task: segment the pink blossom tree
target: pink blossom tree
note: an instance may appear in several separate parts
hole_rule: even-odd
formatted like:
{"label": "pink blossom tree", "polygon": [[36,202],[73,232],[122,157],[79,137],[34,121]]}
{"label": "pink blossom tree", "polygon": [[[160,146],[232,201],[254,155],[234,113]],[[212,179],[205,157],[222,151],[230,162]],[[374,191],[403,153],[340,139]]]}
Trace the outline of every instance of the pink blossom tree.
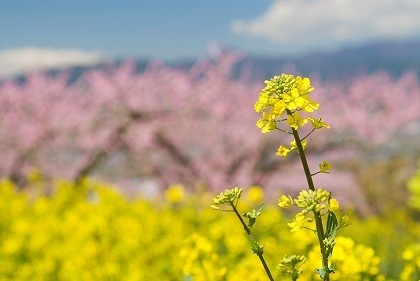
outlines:
{"label": "pink blossom tree", "polygon": [[[259,133],[259,129],[255,126],[258,116],[252,109],[263,82],[252,80],[245,70],[239,78],[232,78],[233,67],[242,56],[237,53],[221,53],[215,59],[201,60],[188,69],[172,68],[157,62],[150,63],[142,73],[136,73],[134,63],[128,61],[119,67],[111,66],[104,70],[95,70],[85,73],[76,83],[68,85],[65,73],[52,77],[40,74],[28,76],[24,84],[6,82],[0,85],[0,149],[2,156],[0,163],[0,175],[22,183],[29,169],[37,169],[47,177],[63,177],[79,180],[86,176],[94,176],[117,183],[125,179],[136,178],[140,179],[151,178],[162,188],[173,183],[181,183],[191,188],[202,186],[216,190],[222,190],[229,186],[259,184],[270,190],[295,186],[301,177],[293,168],[274,156],[275,145],[279,140]],[[397,79],[392,78],[383,72],[339,82],[317,82],[315,94],[321,104],[320,113],[325,121],[332,124],[332,132],[316,140],[311,152],[315,163],[319,162],[318,153],[336,147],[333,153],[339,168],[350,159],[355,163],[363,162],[363,156],[388,147],[389,143],[403,133],[418,138],[420,132],[411,130],[419,119],[420,87],[417,78],[409,73]],[[338,171],[336,176],[349,185],[359,184],[347,173]],[[330,184],[320,179],[321,184]]]}
{"label": "pink blossom tree", "polygon": [[[359,147],[367,145],[379,145],[389,141],[394,135],[415,134],[419,133],[414,127],[415,123],[420,120],[420,84],[417,77],[412,72],[407,72],[401,77],[397,79],[390,77],[387,73],[380,72],[365,76],[352,78],[347,81],[338,81],[326,84],[321,84],[318,94],[322,100],[326,118],[331,119],[332,124],[334,131],[342,137],[346,138],[346,142],[356,143]],[[336,116],[340,118],[331,118]]]}
{"label": "pink blossom tree", "polygon": [[2,176],[6,176],[19,183],[21,183],[30,167],[41,165],[42,159],[47,155],[48,147],[53,141],[60,138],[63,132],[62,114],[65,115],[69,108],[68,98],[66,95],[66,84],[67,78],[65,74],[59,75],[53,78],[44,75],[36,74],[27,77],[27,82],[22,85],[11,82],[5,82],[0,87],[0,135],[1,139],[0,144],[0,149],[2,156],[2,161],[0,161],[0,170]]}
{"label": "pink blossom tree", "polygon": [[118,68],[105,71],[93,71],[86,74],[75,85],[67,86],[65,76],[54,79],[43,75],[29,76],[24,86],[9,82],[1,86],[1,102],[8,111],[3,111],[1,131],[5,141],[1,143],[3,151],[7,152],[8,163],[16,163],[0,167],[2,174],[20,182],[29,169],[34,168],[51,177],[62,176],[79,180],[87,175],[96,173],[104,176],[107,164],[114,165],[108,178],[130,176],[158,176],[164,185],[174,182],[181,182],[193,185],[200,182],[212,187],[227,182],[242,182],[236,178],[252,177],[254,173],[244,173],[242,167],[255,159],[253,152],[261,143],[255,138],[247,136],[255,129],[252,111],[244,114],[246,108],[252,108],[252,95],[257,89],[255,84],[241,80],[231,80],[232,64],[240,57],[236,53],[226,53],[216,61],[200,61],[189,70],[176,70],[154,62],[142,74],[135,74],[133,63],[127,63]]}
{"label": "pink blossom tree", "polygon": [[334,151],[337,166],[352,173],[359,190],[363,193],[363,197],[370,202],[369,206],[376,212],[383,212],[391,208],[400,207],[405,200],[407,195],[405,191],[405,180],[413,170],[420,153],[418,144],[420,140],[420,84],[417,77],[409,71],[399,78],[393,78],[386,73],[379,72],[370,75],[352,78],[346,81],[337,81],[333,83],[324,83],[319,86],[318,94],[325,113],[326,120],[331,120],[333,137],[326,139],[324,146],[339,148]]}

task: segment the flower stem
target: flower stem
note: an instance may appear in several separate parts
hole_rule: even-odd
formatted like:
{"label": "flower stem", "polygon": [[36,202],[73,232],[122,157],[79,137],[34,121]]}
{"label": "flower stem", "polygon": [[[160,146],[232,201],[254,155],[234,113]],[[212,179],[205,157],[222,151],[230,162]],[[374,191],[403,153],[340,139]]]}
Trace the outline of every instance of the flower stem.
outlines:
{"label": "flower stem", "polygon": [[[235,205],[231,202],[231,206],[233,209],[233,210],[237,216],[241,223],[248,236],[250,239],[254,239],[254,237],[249,227],[247,226],[242,217],[239,213]],[[256,252],[256,254],[259,258],[263,266],[270,281],[274,281],[274,279],[265,260],[263,256],[263,253]]]}
{"label": "flower stem", "polygon": [[[314,211],[314,215],[316,227],[316,231],[318,238],[322,256],[322,263],[325,274],[323,278],[324,281],[330,281],[329,275],[330,271],[328,265],[328,254],[324,242],[325,236],[323,224],[320,212]],[[307,180],[308,186],[310,190],[315,191],[315,188],[310,170],[303,147],[302,142],[296,129],[292,128],[292,132],[295,140],[296,146],[297,146],[301,161],[305,174]]]}

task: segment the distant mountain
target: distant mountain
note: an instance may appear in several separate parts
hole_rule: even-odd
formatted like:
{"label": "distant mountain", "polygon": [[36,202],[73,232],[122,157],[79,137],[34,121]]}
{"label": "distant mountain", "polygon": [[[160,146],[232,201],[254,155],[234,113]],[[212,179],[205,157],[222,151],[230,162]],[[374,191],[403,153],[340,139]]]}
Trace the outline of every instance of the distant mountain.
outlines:
{"label": "distant mountain", "polygon": [[262,57],[248,56],[240,63],[240,67],[247,66],[251,68],[255,76],[266,77],[286,71],[290,71],[304,75],[311,75],[318,74],[321,79],[341,79],[345,77],[371,73],[378,71],[387,71],[391,76],[397,77],[409,70],[415,72],[420,78],[420,41],[415,42],[395,43],[388,42],[371,44],[358,47],[342,49],[334,52],[309,54],[296,58]]}
{"label": "distant mountain", "polygon": [[[244,67],[248,68],[251,72],[253,78],[259,80],[284,72],[289,72],[309,76],[317,76],[323,80],[333,80],[381,71],[387,71],[392,77],[397,77],[408,71],[413,71],[420,79],[420,40],[415,42],[393,43],[388,42],[378,43],[357,47],[341,49],[333,52],[317,53],[308,54],[298,57],[245,56],[241,61],[237,63],[234,76],[237,76]],[[110,63],[89,67],[75,67],[66,70],[70,73],[70,83],[75,82],[84,72],[94,69],[105,69],[109,67]],[[167,66],[178,68],[188,68],[192,66],[195,61],[179,61],[175,63],[168,63]],[[148,60],[138,60],[136,69],[139,73],[144,70],[148,64]],[[55,69],[45,72],[51,75],[57,74],[60,70]],[[120,59],[115,61],[114,65],[119,65],[124,60]],[[21,76],[16,78],[17,81],[23,82],[25,77]]]}

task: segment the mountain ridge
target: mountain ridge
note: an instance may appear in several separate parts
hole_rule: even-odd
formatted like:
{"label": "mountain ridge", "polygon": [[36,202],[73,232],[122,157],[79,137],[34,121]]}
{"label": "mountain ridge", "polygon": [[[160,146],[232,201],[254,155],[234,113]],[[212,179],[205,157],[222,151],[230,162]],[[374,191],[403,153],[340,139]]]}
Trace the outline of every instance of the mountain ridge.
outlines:
{"label": "mountain ridge", "polygon": [[[392,77],[398,77],[409,71],[413,72],[416,76],[420,78],[420,40],[414,41],[396,43],[394,42],[382,42],[369,44],[356,47],[349,47],[327,52],[316,52],[307,54],[297,57],[275,56],[269,56],[246,54],[240,61],[236,63],[233,76],[237,77],[245,67],[250,70],[251,78],[260,80],[284,72],[288,72],[306,76],[314,76],[318,77],[322,80],[337,80],[381,71],[385,71]],[[73,83],[75,81],[86,72],[95,69],[105,69],[110,66],[110,62],[87,67],[80,66],[76,66],[65,69],[70,74],[69,83]],[[189,68],[196,62],[192,60],[179,60],[181,61],[163,62],[166,66],[177,68]],[[136,59],[136,72],[142,72],[152,60],[144,59]],[[125,58],[112,60],[111,65],[117,66],[124,62]],[[44,72],[50,75],[55,75],[64,69],[53,69]],[[16,81],[23,82],[26,78],[22,75],[15,78]]]}
{"label": "mountain ridge", "polygon": [[276,57],[247,56],[241,63],[250,67],[254,73],[259,73],[265,76],[271,76],[278,72],[290,71],[299,73],[303,75],[319,75],[321,79],[342,79],[347,77],[373,73],[379,71],[385,71],[394,77],[398,77],[408,71],[413,71],[420,78],[420,40],[400,43],[386,42],[374,43],[357,47],[349,47],[330,52],[322,52],[307,54],[296,58]]}

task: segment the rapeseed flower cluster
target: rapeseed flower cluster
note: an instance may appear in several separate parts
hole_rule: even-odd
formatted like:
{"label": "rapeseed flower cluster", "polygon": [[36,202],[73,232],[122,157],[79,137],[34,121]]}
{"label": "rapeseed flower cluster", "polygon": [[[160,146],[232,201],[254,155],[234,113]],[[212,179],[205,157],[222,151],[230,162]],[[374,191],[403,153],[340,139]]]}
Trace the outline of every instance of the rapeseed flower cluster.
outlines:
{"label": "rapeseed flower cluster", "polygon": [[[256,124],[264,134],[276,130],[293,135],[293,139],[288,146],[281,144],[277,150],[276,155],[285,157],[292,151],[298,151],[309,189],[303,189],[295,199],[288,195],[282,195],[278,201],[278,206],[285,208],[295,206],[301,209],[287,225],[294,234],[302,228],[309,230],[317,236],[317,243],[307,242],[311,240],[294,239],[302,243],[293,243],[296,249],[307,249],[312,248],[307,257],[299,254],[288,255],[278,264],[279,274],[286,275],[294,281],[303,276],[305,280],[314,280],[315,273],[323,280],[327,281],[334,280],[385,280],[379,269],[380,260],[375,254],[372,248],[360,244],[356,244],[352,239],[344,237],[337,237],[337,231],[349,225],[349,216],[338,217],[340,204],[329,192],[321,188],[316,188],[312,177],[320,173],[329,173],[331,166],[327,161],[321,161],[318,172],[312,173],[305,155],[305,149],[308,144],[307,139],[315,130],[331,127],[320,118],[309,114],[319,109],[319,104],[310,97],[310,93],[314,90],[309,79],[287,74],[282,74],[265,81],[265,86],[261,91],[254,107],[255,111],[263,115]],[[257,219],[261,222],[263,205],[249,212],[239,212],[238,204],[243,190],[237,187],[226,190],[213,199],[212,209],[221,210],[220,206],[228,206],[222,211],[230,211],[235,213],[251,242],[251,249],[259,258],[269,280],[274,281],[273,275],[264,256],[268,251],[263,250],[264,244],[257,243],[254,225]],[[408,263],[400,277],[406,280],[417,273],[417,260],[413,259],[413,251],[405,251],[404,256]],[[301,129],[308,123],[312,124],[312,129],[306,132],[304,136],[300,137]],[[412,193],[417,194],[417,182],[409,188]],[[307,259],[310,266],[304,265]],[[287,126],[280,126],[283,122]]]}
{"label": "rapeseed flower cluster", "polygon": [[412,244],[407,246],[407,247],[402,254],[402,257],[405,262],[405,264],[400,276],[400,280],[403,281],[416,280],[420,280],[420,243],[414,243]]}
{"label": "rapeseed flower cluster", "polygon": [[278,266],[279,271],[284,275],[290,277],[292,281],[293,280],[297,280],[299,276],[304,272],[301,268],[301,267],[306,261],[306,257],[302,255],[289,255],[291,256],[286,256],[283,258]]}
{"label": "rapeseed flower cluster", "polygon": [[[337,211],[340,207],[339,202],[335,198],[331,197],[331,193],[321,188],[319,188],[314,191],[312,190],[302,190],[299,194],[295,200],[290,196],[282,195],[278,201],[278,205],[282,208],[287,208],[293,206],[299,207],[302,211],[298,212],[295,216],[292,222],[288,223],[289,227],[290,227],[292,232],[296,231],[303,228],[312,229],[308,224],[312,224],[314,221],[313,217],[307,216],[314,212],[319,213],[323,215]],[[349,220],[347,216],[343,216],[341,219],[340,227],[344,227],[349,224]]]}
{"label": "rapeseed flower cluster", "polygon": [[[380,272],[380,259],[375,254],[374,250],[371,248],[362,244],[356,244],[353,239],[340,236],[335,238],[334,254],[330,261],[336,273],[330,275],[330,280],[353,280],[355,281],[370,280],[381,281],[386,279]],[[311,271],[319,262],[319,250],[315,244],[308,254],[307,261],[303,269],[302,280],[313,280],[312,277]]]}
{"label": "rapeseed flower cluster", "polygon": [[[210,209],[207,204],[211,197],[207,194],[190,194],[184,188],[181,201],[179,196],[163,196],[164,201],[147,200],[139,197],[127,198],[118,193],[114,187],[92,180],[84,181],[79,185],[63,180],[55,180],[52,184],[33,177],[24,191],[20,191],[9,181],[0,179],[0,281],[17,280],[21,281],[40,280],[71,281],[76,280],[89,281],[116,280],[224,280],[229,281],[266,280],[266,275],[257,257],[251,254],[249,239],[244,233],[240,223],[234,223],[231,215],[222,216]],[[367,276],[372,280],[381,280],[378,271],[381,264],[391,264],[395,265],[393,272],[387,272],[397,280],[414,280],[418,271],[418,252],[415,247],[418,230],[410,234],[403,229],[399,232],[406,242],[399,252],[394,250],[391,255],[382,255],[381,263],[377,254],[370,248],[354,241],[377,241],[379,224],[384,233],[392,233],[392,223],[397,220],[390,220],[372,225],[362,221],[357,222],[364,234],[352,234],[353,239],[337,236],[332,262],[335,267],[335,274],[331,275],[332,280],[366,280]],[[287,225],[279,222],[289,219],[282,209],[267,203],[253,228],[255,235],[264,247],[264,254],[269,265],[275,267],[286,254],[293,252],[298,256],[305,255],[308,261],[298,268],[303,271],[301,280],[315,280],[312,273],[319,262],[319,254],[315,237],[302,231],[294,232],[289,235],[278,235],[288,231]],[[262,193],[253,188],[244,188],[242,192],[244,199]],[[391,245],[395,236],[382,235],[381,245]],[[254,208],[261,203],[244,200],[242,208]],[[274,271],[275,280],[283,280],[280,272]],[[400,275],[399,268],[404,269],[404,275]],[[175,191],[181,189],[174,185]]]}
{"label": "rapeseed flower cluster", "polygon": [[195,281],[218,280],[223,280],[227,272],[227,268],[223,267],[220,263],[216,252],[213,248],[213,246],[211,242],[203,236],[197,233],[193,233],[190,237],[187,238],[183,247],[180,251],[180,257],[184,263],[182,268],[184,279],[191,279]]}
{"label": "rapeseed flower cluster", "polygon": [[238,187],[237,187],[230,189],[226,189],[226,190],[222,192],[214,198],[213,199],[213,205],[211,205],[212,208],[218,210],[220,209],[219,205],[229,205],[227,206],[235,205],[235,207],[237,203],[240,198],[242,193],[242,189]]}
{"label": "rapeseed flower cluster", "polygon": [[[284,121],[288,126],[297,131],[307,123],[311,123],[314,129],[319,129],[324,127],[328,128],[331,127],[320,119],[312,116],[303,116],[301,112],[311,113],[315,111],[319,108],[319,104],[310,97],[310,93],[315,89],[311,85],[310,79],[283,73],[264,82],[266,86],[262,90],[259,94],[258,99],[254,105],[255,111],[263,115],[256,123],[257,127],[260,128],[262,133],[267,133],[277,129],[285,132],[289,132],[278,124]],[[276,154],[285,157],[291,150],[297,150],[294,140],[289,146],[281,145]],[[306,140],[303,140],[303,146],[306,147]]]}
{"label": "rapeseed flower cluster", "polygon": [[320,204],[326,204],[331,198],[331,194],[327,191],[320,188],[319,188],[314,191],[310,190],[302,190],[294,201],[295,205],[300,208],[304,210],[305,212],[314,211],[319,212],[321,209],[321,205],[322,207],[326,206]]}

